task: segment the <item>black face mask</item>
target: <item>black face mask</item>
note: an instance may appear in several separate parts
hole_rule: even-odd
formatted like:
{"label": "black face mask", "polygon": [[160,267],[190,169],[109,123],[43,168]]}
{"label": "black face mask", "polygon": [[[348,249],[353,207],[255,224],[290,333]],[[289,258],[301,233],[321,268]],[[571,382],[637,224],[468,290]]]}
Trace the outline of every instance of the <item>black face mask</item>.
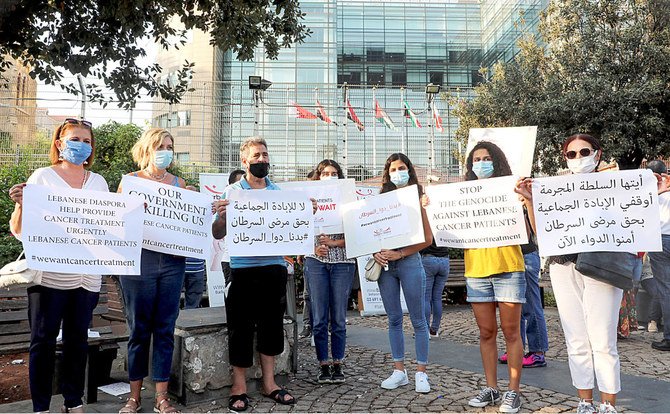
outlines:
{"label": "black face mask", "polygon": [[268,175],[270,166],[270,164],[265,162],[260,162],[258,163],[250,164],[249,166],[249,170],[252,175],[258,178],[264,178]]}

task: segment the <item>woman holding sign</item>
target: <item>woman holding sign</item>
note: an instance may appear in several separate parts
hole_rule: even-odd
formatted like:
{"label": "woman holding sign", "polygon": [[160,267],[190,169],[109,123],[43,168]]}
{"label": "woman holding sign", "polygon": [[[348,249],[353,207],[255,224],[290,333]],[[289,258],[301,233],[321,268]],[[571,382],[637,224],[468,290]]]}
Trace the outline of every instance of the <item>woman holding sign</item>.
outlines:
{"label": "woman holding sign", "polygon": [[[152,374],[156,389],[154,411],[164,413],[177,412],[168,399],[168,381],[170,376],[174,339],[174,329],[179,310],[180,296],[184,278],[185,264],[184,257],[142,249],[140,276],[121,276],[120,280],[123,293],[127,319],[130,331],[128,346],[128,370],[131,389],[131,395],[118,413],[135,413],[141,409],[141,391],[143,380],[148,374],[151,340],[153,336],[152,365]],[[132,149],[133,159],[141,169],[129,175],[173,186],[185,188],[185,180],[171,174],[166,170],[172,165],[174,150],[174,139],[166,129],[152,128],[144,132]]]}
{"label": "woman holding sign", "polygon": [[[621,390],[620,377],[620,364],[617,346],[617,327],[619,312],[623,291],[606,283],[585,276],[575,269],[577,254],[553,256],[548,259],[553,292],[555,296],[568,351],[571,377],[580,399],[577,410],[578,413],[604,412],[615,412],[616,394]],[[597,168],[602,156],[602,147],[597,139],[587,134],[576,134],[567,138],[562,145],[562,153],[571,172],[576,174],[597,172]],[[523,198],[534,226],[533,202],[530,178],[519,182],[516,190]],[[596,378],[600,389],[602,402],[598,408],[593,403],[593,390]]]}
{"label": "woman holding sign", "polygon": [[[315,237],[315,243],[314,254],[306,256],[304,270],[309,289],[312,306],[312,330],[317,358],[319,362],[319,372],[316,379],[320,383],[342,383],[346,381],[342,368],[342,362],[345,356],[346,336],[346,314],[349,295],[352,285],[355,267],[355,260],[346,258],[344,234],[320,234]],[[319,163],[315,170],[314,180],[344,179],[344,175],[338,163],[332,160],[327,159]],[[331,346],[332,366],[329,362],[328,354],[329,324],[331,331]]]}
{"label": "woman holding sign", "polygon": [[[93,310],[97,305],[101,283],[101,275],[67,274],[43,271],[40,284],[28,288],[28,310],[31,329],[31,340],[29,361],[29,379],[34,412],[48,412],[52,393],[52,381],[54,370],[57,337],[62,324],[62,342],[63,358],[61,387],[64,399],[63,412],[84,412],[82,402],[88,345],[87,338]],[[93,164],[95,145],[91,122],[68,118],[56,129],[52,138],[49,156],[52,166],[35,170],[26,183],[73,189],[108,191],[108,185],[103,177],[87,170]],[[23,190],[26,184],[22,183],[13,186],[9,191],[10,198],[16,203],[10,222],[10,228],[13,234],[20,237],[23,211]]]}
{"label": "woman holding sign", "polygon": [[[426,368],[428,360],[428,347],[429,333],[424,311],[426,277],[419,252],[432,243],[432,235],[425,211],[421,208],[422,220],[426,242],[391,250],[382,250],[373,256],[375,260],[384,267],[378,282],[379,290],[385,310],[388,316],[389,337],[394,365],[393,374],[381,383],[381,388],[394,389],[409,383],[404,364],[404,340],[402,324],[403,318],[400,296],[401,287],[404,294],[415,336],[415,345],[418,371],[415,375],[415,391],[421,393],[428,393],[430,389]],[[406,155],[394,152],[386,161],[383,174],[381,194],[411,185],[417,185],[419,197],[423,193],[413,165]]]}

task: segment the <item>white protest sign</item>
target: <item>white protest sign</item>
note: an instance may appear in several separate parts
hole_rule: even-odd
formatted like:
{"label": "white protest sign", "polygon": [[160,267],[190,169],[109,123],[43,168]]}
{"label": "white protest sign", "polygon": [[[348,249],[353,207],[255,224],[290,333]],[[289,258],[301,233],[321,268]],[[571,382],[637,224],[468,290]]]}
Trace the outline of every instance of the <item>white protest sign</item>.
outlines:
{"label": "white protest sign", "polygon": [[317,199],[317,211],[314,217],[315,228],[318,232],[326,234],[336,234],[343,233],[342,215],[341,208],[342,204],[356,200],[355,191],[355,180],[351,179],[339,179],[335,180],[298,181],[277,183],[279,187],[285,190],[296,190],[305,192],[309,197]]}
{"label": "white protest sign", "polygon": [[[363,309],[361,312],[361,316],[385,315],[386,313],[379,290],[378,283],[369,281],[365,277],[365,265],[372,255],[365,255],[367,256],[358,257],[357,260],[358,273],[360,282],[361,295],[363,302]],[[404,294],[401,287],[400,292],[401,307],[404,313],[408,312]]]}
{"label": "white protest sign", "polygon": [[524,126],[522,127],[494,128],[471,128],[469,131],[469,136],[466,154],[469,154],[472,148],[480,141],[487,141],[496,144],[504,153],[510,166],[513,175],[525,177],[530,177],[531,173],[537,133],[537,126]]}
{"label": "white protest sign", "polygon": [[380,187],[368,186],[357,185],[356,188],[356,196],[357,200],[365,199],[379,194],[380,190]]}
{"label": "white protest sign", "polygon": [[142,240],[143,202],[136,198],[114,193],[95,191],[60,188],[28,184],[23,195],[24,203],[22,227],[22,240],[29,269],[66,273],[136,275],[140,274],[140,263]]}
{"label": "white protest sign", "polygon": [[210,256],[212,212],[211,213],[211,197],[197,192],[136,177],[125,175],[121,183],[123,193],[139,198],[147,204],[145,210],[143,247],[149,250],[181,256],[202,259],[206,259]]}
{"label": "white protest sign", "polygon": [[227,229],[226,242],[231,257],[300,255],[314,253],[314,243],[313,208],[309,197],[304,192],[285,190],[280,191],[258,190],[242,190],[237,189],[227,191],[230,202],[227,209],[226,220]]}
{"label": "white protest sign", "polygon": [[403,188],[343,205],[347,257],[351,258],[378,252],[382,249],[392,249],[425,242],[425,238],[417,188],[416,184],[408,187]]}
{"label": "white protest sign", "polygon": [[501,177],[430,186],[426,186],[426,193],[431,202],[426,209],[432,232],[437,246],[461,248],[484,248],[526,244],[528,240],[522,206],[514,189],[517,179],[513,176]]}
{"label": "white protest sign", "polygon": [[[224,259],[229,262],[224,240],[217,240],[212,237],[211,244],[212,242],[210,256],[206,259],[207,287],[209,303],[209,307],[214,307],[225,306],[224,287],[225,289],[225,279],[221,263]],[[221,199],[225,188],[227,187],[229,174],[207,173],[199,173],[200,192],[210,196],[213,202]]]}
{"label": "white protest sign", "polygon": [[650,170],[628,170],[624,171],[569,175],[535,179],[532,187],[535,218],[540,254],[544,256],[558,255],[594,251],[648,252],[661,250],[660,215],[657,191],[657,180]]}

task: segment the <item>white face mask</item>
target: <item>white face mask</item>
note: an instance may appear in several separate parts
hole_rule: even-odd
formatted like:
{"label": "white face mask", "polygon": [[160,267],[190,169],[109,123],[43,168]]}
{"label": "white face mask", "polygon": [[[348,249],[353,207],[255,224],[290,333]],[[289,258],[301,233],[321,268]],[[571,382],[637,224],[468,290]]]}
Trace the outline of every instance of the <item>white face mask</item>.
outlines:
{"label": "white face mask", "polygon": [[598,164],[596,160],[597,151],[594,151],[592,155],[586,157],[571,159],[566,159],[568,169],[575,174],[585,173],[589,173],[594,172]]}
{"label": "white face mask", "polygon": [[336,174],[335,176],[320,176],[320,180],[335,180],[339,178]]}

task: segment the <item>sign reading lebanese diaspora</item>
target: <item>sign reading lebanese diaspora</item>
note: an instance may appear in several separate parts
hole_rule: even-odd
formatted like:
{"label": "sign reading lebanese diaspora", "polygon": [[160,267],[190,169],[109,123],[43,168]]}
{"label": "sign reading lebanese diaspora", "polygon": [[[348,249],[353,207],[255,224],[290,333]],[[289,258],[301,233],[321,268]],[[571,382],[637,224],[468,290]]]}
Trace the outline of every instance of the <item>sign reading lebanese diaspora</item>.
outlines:
{"label": "sign reading lebanese diaspora", "polygon": [[416,184],[372,197],[356,201],[343,205],[347,257],[351,258],[378,252],[382,249],[392,249],[425,242],[418,192]]}
{"label": "sign reading lebanese diaspora", "polygon": [[506,157],[511,168],[513,175],[524,177],[531,177],[531,172],[537,133],[537,126],[525,126],[521,127],[493,128],[471,128],[469,131],[469,136],[466,154],[469,154],[472,148],[480,141],[486,141],[494,143],[502,150]]}
{"label": "sign reading lebanese diaspora", "polygon": [[526,244],[528,240],[522,207],[518,197],[514,190],[517,178],[513,176],[507,176],[447,184],[426,186],[426,193],[431,202],[426,209],[434,239],[438,246],[461,248],[484,248]]}
{"label": "sign reading lebanese diaspora", "polygon": [[534,210],[540,254],[544,256],[558,255],[592,251],[620,251],[624,252],[661,251],[660,215],[657,191],[657,180],[650,170],[627,170],[623,171],[568,175],[535,179],[532,186]]}
{"label": "sign reading lebanese diaspora", "polygon": [[[225,297],[224,293],[225,285],[225,279],[221,263],[224,260],[229,262],[230,260],[225,247],[225,239],[217,240],[212,238],[211,243],[211,251],[210,255],[206,260],[208,298],[210,307],[216,307],[225,306]],[[209,173],[199,173],[199,182],[200,192],[210,196],[212,202],[217,201],[222,199],[224,191],[228,184],[228,180],[229,174]]]}
{"label": "sign reading lebanese diaspora", "polygon": [[317,211],[314,217],[314,226],[317,232],[325,234],[334,234],[343,233],[342,213],[341,208],[342,204],[356,200],[355,191],[355,180],[351,179],[339,179],[335,180],[326,180],[306,181],[284,182],[278,184],[282,189],[289,190],[297,190],[302,191],[310,197],[316,199],[317,203]]}
{"label": "sign reading lebanese diaspora", "polygon": [[[363,305],[363,309],[361,312],[361,316],[385,315],[386,313],[379,290],[378,283],[369,281],[365,277],[365,264],[372,255],[367,255],[357,258],[358,274],[360,282],[361,296]],[[401,303],[401,307],[404,313],[408,312],[404,294],[401,287],[400,297]]]}
{"label": "sign reading lebanese diaspora", "polygon": [[227,228],[226,243],[230,256],[268,256],[299,255],[313,253],[314,249],[314,228],[312,203],[307,194],[301,191],[283,190],[279,191],[257,190],[228,190],[228,196],[230,203],[227,209]]}
{"label": "sign reading lebanese diaspora", "polygon": [[120,194],[97,191],[56,188],[40,185],[28,184],[23,192],[24,204],[22,227],[22,240],[29,269],[66,273],[136,275],[140,274],[140,263],[142,239],[143,204],[141,200]]}
{"label": "sign reading lebanese diaspora", "polygon": [[357,200],[365,199],[379,194],[380,190],[380,187],[372,186],[363,186],[357,185],[356,188],[356,196]]}
{"label": "sign reading lebanese diaspora", "polygon": [[202,259],[206,259],[210,256],[212,215],[211,208],[211,197],[197,192],[136,177],[125,175],[122,179],[121,184],[123,193],[140,199],[145,203],[144,234],[143,247],[149,250],[181,256]]}

